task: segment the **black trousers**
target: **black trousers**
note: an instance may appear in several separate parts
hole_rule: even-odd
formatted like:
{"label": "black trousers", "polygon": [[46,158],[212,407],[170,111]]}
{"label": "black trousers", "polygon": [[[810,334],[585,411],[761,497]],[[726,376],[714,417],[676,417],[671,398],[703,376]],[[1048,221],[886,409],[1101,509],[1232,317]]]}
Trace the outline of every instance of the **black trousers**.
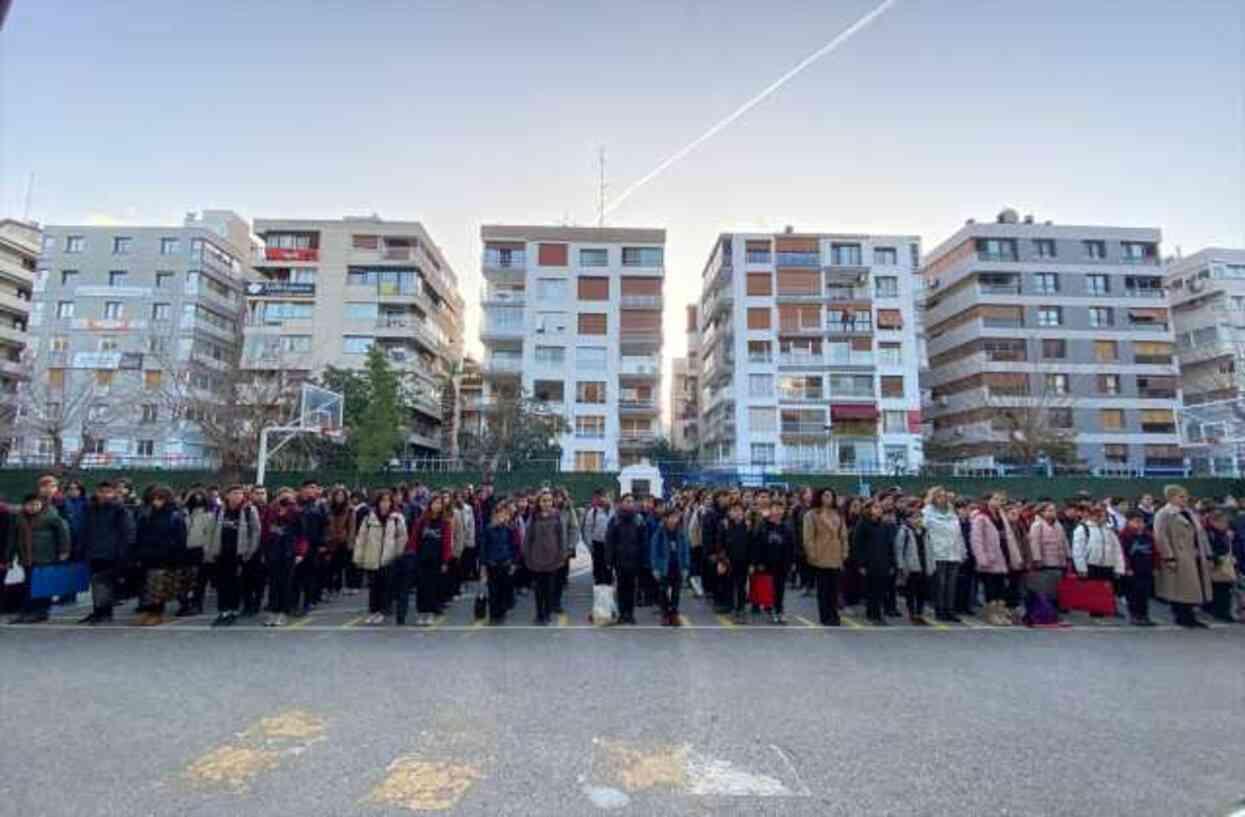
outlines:
{"label": "black trousers", "polygon": [[242,604],[244,612],[251,615],[257,614],[262,605],[265,587],[267,580],[267,568],[260,554],[256,554],[244,563],[242,567],[241,585],[242,593]]}
{"label": "black trousers", "polygon": [[898,590],[895,579],[892,575],[887,584],[885,590],[885,613],[892,616],[898,616]]}
{"label": "black trousers", "polygon": [[1134,620],[1145,619],[1149,617],[1149,603],[1154,584],[1152,556],[1147,554],[1137,554],[1132,557],[1131,562],[1133,572],[1128,601],[1130,615]]}
{"label": "black trousers", "polygon": [[594,585],[613,584],[613,571],[605,558],[605,542],[593,542],[591,548],[593,579]]}
{"label": "black trousers", "polygon": [[938,561],[933,579],[933,590],[931,594],[936,614],[940,616],[946,616],[952,614],[956,607],[956,590],[960,563],[952,561]]}
{"label": "black trousers", "polygon": [[955,597],[955,612],[972,615],[978,601],[978,580],[974,561],[971,556],[961,565],[958,572]]}
{"label": "black trousers", "polygon": [[884,571],[866,571],[865,578],[866,612],[867,618],[875,621],[883,617],[884,609],[887,599],[888,589],[894,590],[894,579],[888,569]]}
{"label": "black trousers", "polygon": [[442,573],[440,561],[426,561],[418,563],[416,569],[417,601],[417,612],[422,615],[435,614],[439,612],[441,604]]}
{"label": "black trousers", "polygon": [[489,613],[490,619],[501,620],[509,610],[510,580],[510,571],[508,563],[503,565],[493,565],[487,567],[487,578]]}
{"label": "black trousers", "polygon": [[699,546],[690,548],[690,559],[688,577],[697,577],[703,575],[703,570],[704,550],[703,546]]}
{"label": "black trousers", "polygon": [[633,620],[634,616],[637,575],[636,571],[624,568],[619,568],[618,573],[617,594],[620,620]]}
{"label": "black trousers", "polygon": [[678,616],[680,596],[683,580],[683,576],[677,564],[672,564],[662,584],[662,591],[661,600],[663,612],[668,616]]}
{"label": "black trousers", "polygon": [[551,616],[556,572],[532,571],[535,602],[536,619],[540,621],[548,621]]}
{"label": "black trousers", "polygon": [[923,616],[928,591],[926,574],[922,572],[908,573],[905,595],[909,617]]}
{"label": "black trousers", "polygon": [[838,610],[838,600],[840,577],[840,569],[834,568],[810,567],[813,571],[815,583],[819,621],[823,626],[839,626],[840,618]]}
{"label": "black trousers", "polygon": [[278,614],[290,613],[293,594],[294,566],[292,558],[280,558],[270,559],[268,563],[269,597],[268,608],[270,612]]}
{"label": "black trousers", "polygon": [[1005,595],[1006,603],[1009,608],[1016,608],[1020,606],[1024,597],[1024,571],[1012,571],[1008,573]]}
{"label": "black trousers", "polygon": [[396,622],[400,625],[407,622],[410,604],[410,596],[417,583],[419,569],[416,554],[403,554],[383,569],[384,575],[381,579],[384,585],[384,594],[383,607],[375,612],[387,613],[391,607],[394,611]]}
{"label": "black trousers", "polygon": [[369,614],[388,614],[390,605],[389,591],[393,569],[393,565],[385,565],[374,571],[369,571],[369,585],[368,606]]}
{"label": "black trousers", "polygon": [[984,588],[984,594],[987,603],[1006,600],[1006,574],[992,573],[979,573],[978,577]]}
{"label": "black trousers", "polygon": [[1233,590],[1233,584],[1228,582],[1212,582],[1212,599],[1208,606],[1208,612],[1215,618],[1222,621],[1233,621],[1231,605]]}
{"label": "black trousers", "polygon": [[480,580],[479,551],[478,547],[468,547],[463,550],[460,560],[461,580],[465,582],[470,581],[474,582]]}
{"label": "black trousers", "polygon": [[113,604],[116,594],[117,568],[116,562],[112,560],[91,560],[90,564],[91,580],[91,588],[94,612],[100,615],[111,617]]}
{"label": "black trousers", "polygon": [[749,575],[746,567],[740,565],[732,569],[731,576],[731,580],[733,588],[733,592],[734,612],[741,613],[746,610],[748,603],[748,583]]}
{"label": "black trousers", "polygon": [[552,589],[551,604],[552,610],[559,613],[563,611],[563,597],[564,591],[569,581],[569,563],[564,564],[556,571]]}
{"label": "black trousers", "polygon": [[313,551],[299,563],[293,566],[289,601],[292,613],[306,612],[316,599],[317,576],[315,559],[316,555]]}
{"label": "black trousers", "polygon": [[363,572],[354,562],[352,549],[346,552],[346,562],[344,582],[347,589],[356,590],[363,588]]}
{"label": "black trousers", "polygon": [[784,613],[784,606],[785,594],[787,586],[787,577],[791,572],[790,565],[781,563],[768,566],[773,577],[774,593],[774,598],[773,613],[780,615]]}
{"label": "black trousers", "polygon": [[214,579],[217,590],[217,607],[218,613],[238,611],[240,604],[240,583],[239,578],[240,564],[236,553],[221,552],[217,558],[214,568]]}

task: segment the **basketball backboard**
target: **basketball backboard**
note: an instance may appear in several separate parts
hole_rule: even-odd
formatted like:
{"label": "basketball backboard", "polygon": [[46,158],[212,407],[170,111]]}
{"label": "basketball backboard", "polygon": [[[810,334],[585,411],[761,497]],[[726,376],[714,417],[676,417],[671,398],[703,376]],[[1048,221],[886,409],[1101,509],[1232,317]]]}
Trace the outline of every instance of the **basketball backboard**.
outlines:
{"label": "basketball backboard", "polygon": [[302,389],[299,413],[296,421],[298,425],[308,430],[318,430],[322,433],[334,434],[343,428],[344,404],[343,395],[311,384],[303,384]]}

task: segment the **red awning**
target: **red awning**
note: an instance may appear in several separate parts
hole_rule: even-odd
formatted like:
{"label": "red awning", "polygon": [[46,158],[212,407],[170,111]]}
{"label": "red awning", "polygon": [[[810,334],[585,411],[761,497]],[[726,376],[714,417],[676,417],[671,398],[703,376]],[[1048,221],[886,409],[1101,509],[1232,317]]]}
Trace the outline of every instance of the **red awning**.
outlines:
{"label": "red awning", "polygon": [[876,420],[879,414],[876,404],[831,404],[831,421]]}

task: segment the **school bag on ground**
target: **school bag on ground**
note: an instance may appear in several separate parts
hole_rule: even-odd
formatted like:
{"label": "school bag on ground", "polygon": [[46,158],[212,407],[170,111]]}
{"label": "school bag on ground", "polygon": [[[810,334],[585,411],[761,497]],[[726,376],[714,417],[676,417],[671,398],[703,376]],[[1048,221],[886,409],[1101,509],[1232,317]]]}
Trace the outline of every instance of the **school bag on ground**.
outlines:
{"label": "school bag on ground", "polygon": [[618,615],[618,610],[615,589],[611,584],[594,585],[594,601],[591,619],[594,624],[601,626],[613,623]]}

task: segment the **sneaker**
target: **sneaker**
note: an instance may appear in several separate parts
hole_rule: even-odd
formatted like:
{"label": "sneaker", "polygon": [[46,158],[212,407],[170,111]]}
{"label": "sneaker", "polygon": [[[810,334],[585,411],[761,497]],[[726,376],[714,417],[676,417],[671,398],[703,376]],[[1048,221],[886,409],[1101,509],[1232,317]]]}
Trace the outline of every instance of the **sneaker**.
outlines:
{"label": "sneaker", "polygon": [[287,624],[287,617],[283,614],[278,614],[275,620],[272,625],[274,627],[285,627]]}
{"label": "sneaker", "polygon": [[772,616],[772,624],[779,626],[785,626],[787,622],[782,614],[774,613]]}
{"label": "sneaker", "polygon": [[228,623],[228,617],[226,613],[222,612],[219,613],[210,626],[214,628],[224,626]]}

